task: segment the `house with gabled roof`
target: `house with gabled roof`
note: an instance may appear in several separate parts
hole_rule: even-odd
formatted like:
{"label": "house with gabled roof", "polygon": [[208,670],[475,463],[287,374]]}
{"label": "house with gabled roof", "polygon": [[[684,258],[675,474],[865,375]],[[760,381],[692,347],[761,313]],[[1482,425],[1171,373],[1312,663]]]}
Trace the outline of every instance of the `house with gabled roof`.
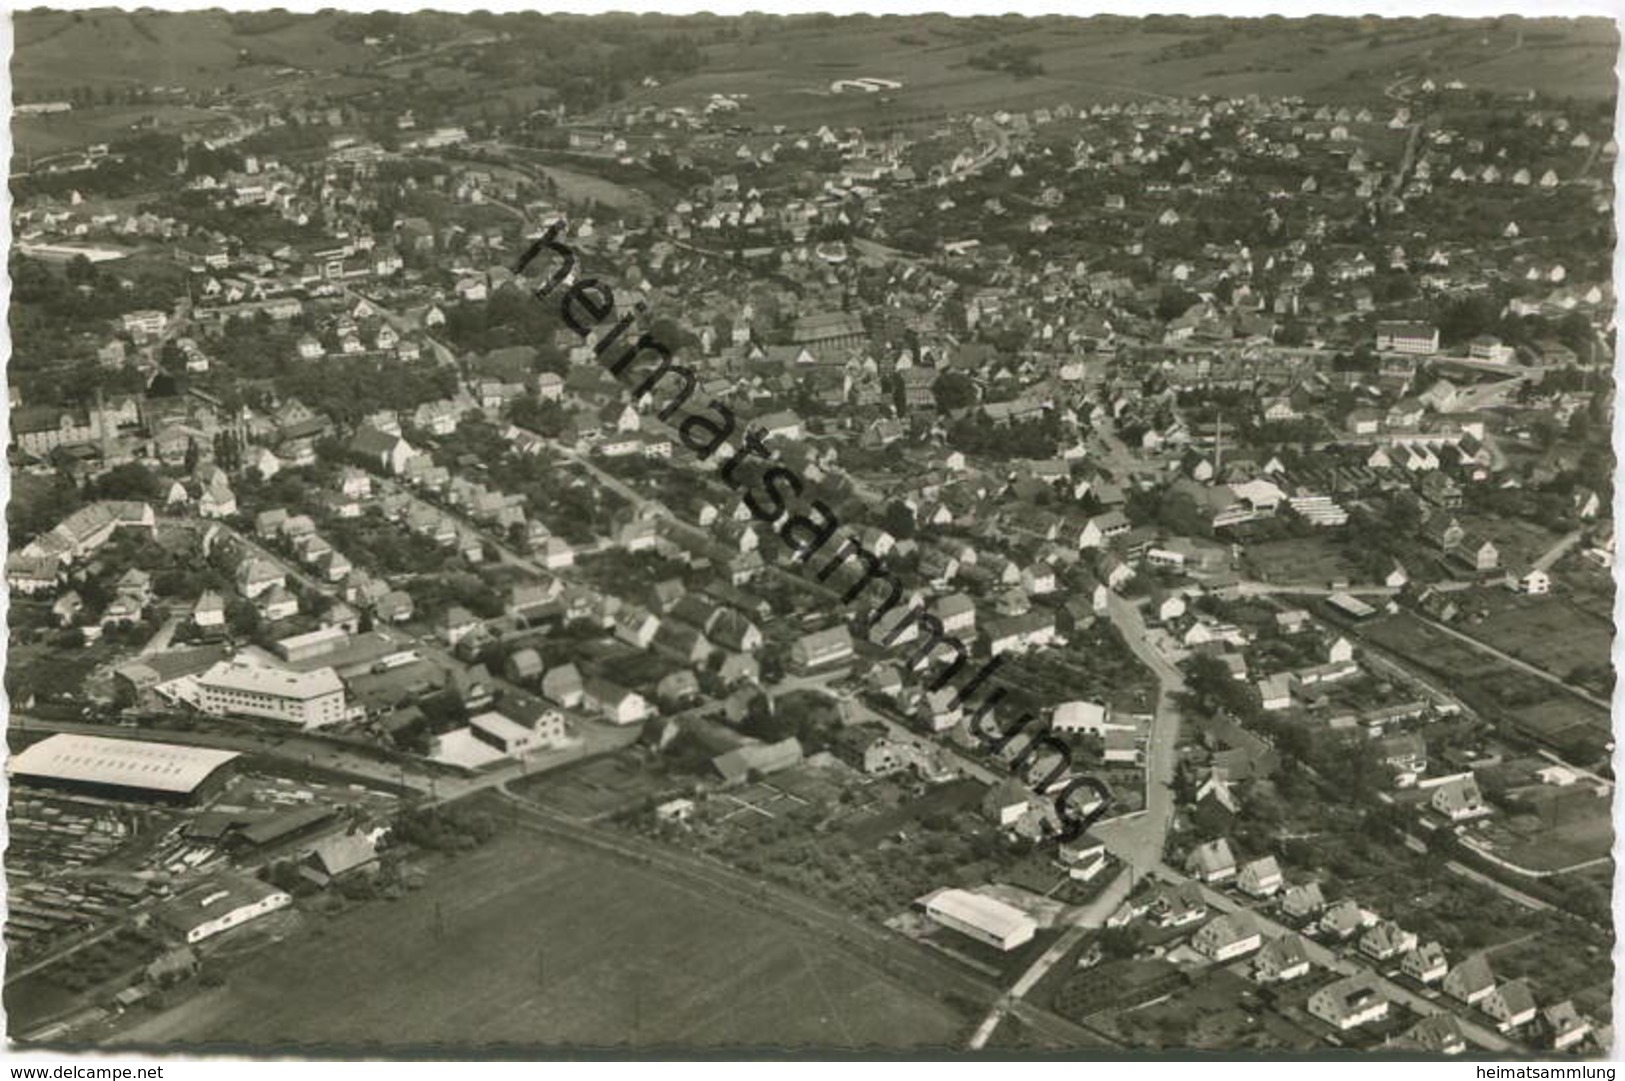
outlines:
{"label": "house with gabled roof", "polygon": [[1207,905],[1200,885],[1194,882],[1182,882],[1178,884],[1163,884],[1146,904],[1146,912],[1154,923],[1164,927],[1178,927],[1199,921],[1206,915]]}
{"label": "house with gabled roof", "polygon": [[1289,916],[1300,919],[1316,915],[1326,906],[1319,882],[1310,883],[1288,887],[1282,895],[1282,911]]}
{"label": "house with gabled roof", "polygon": [[340,833],[325,836],[313,844],[308,858],[309,866],[303,869],[320,885],[354,874],[370,873],[378,868],[378,854],[376,845],[370,836],[364,833]]}
{"label": "house with gabled roof", "polygon": [[1196,847],[1186,859],[1186,871],[1203,882],[1211,884],[1229,879],[1236,874],[1236,862],[1228,842],[1222,837]]}
{"label": "house with gabled roof", "polygon": [[1265,944],[1253,961],[1254,978],[1261,982],[1277,983],[1290,981],[1308,973],[1312,966],[1303,938],[1299,935],[1290,933],[1279,936]]}
{"label": "house with gabled roof", "polygon": [[1343,899],[1331,904],[1324,909],[1318,922],[1319,929],[1324,933],[1345,941],[1364,928],[1376,923],[1376,917],[1361,908],[1359,904],[1351,899]]}
{"label": "house with gabled roof", "polygon": [[349,444],[349,450],[380,470],[395,475],[401,475],[406,471],[408,462],[417,455],[417,451],[399,435],[391,435],[363,424],[352,437]]}
{"label": "house with gabled roof", "polygon": [[1572,1001],[1566,1000],[1541,1010],[1542,1027],[1553,1050],[1563,1050],[1583,1040],[1592,1032],[1593,1024],[1590,1019],[1578,1013]]}
{"label": "house with gabled roof", "polygon": [[1442,984],[1444,992],[1458,1001],[1470,1005],[1475,1005],[1484,1000],[1495,990],[1497,983],[1487,958],[1480,954],[1466,958],[1449,971]]}
{"label": "house with gabled roof", "polygon": [[1429,802],[1432,809],[1452,822],[1465,821],[1491,814],[1491,810],[1485,803],[1475,777],[1471,773],[1445,781],[1434,788]]}
{"label": "house with gabled roof", "polygon": [[[595,676],[587,676],[582,683],[582,707],[597,711],[606,719],[615,724],[630,724],[640,722],[655,712],[642,695],[610,680]],[[544,693],[546,693],[546,676],[544,676]]]}
{"label": "house with gabled roof", "polygon": [[567,708],[576,708],[582,704],[584,692],[584,680],[578,668],[572,662],[548,669],[542,678],[541,687],[542,694],[549,700]]}
{"label": "house with gabled roof", "polygon": [[1499,1031],[1507,1033],[1532,1021],[1537,1017],[1538,1008],[1529,982],[1525,979],[1518,979],[1497,985],[1481,1000],[1480,1008],[1494,1020]]}
{"label": "house with gabled roof", "polygon": [[1262,945],[1262,935],[1255,918],[1250,911],[1241,910],[1221,915],[1208,922],[1192,937],[1191,944],[1194,949],[1216,962],[1224,962],[1251,952]]}
{"label": "house with gabled roof", "polygon": [[1406,953],[1401,963],[1401,972],[1422,984],[1431,984],[1443,979],[1450,969],[1442,946],[1435,940],[1417,946]]}
{"label": "house with gabled roof", "polygon": [[641,649],[649,649],[661,624],[661,620],[642,606],[629,604],[622,607],[615,615],[615,638]]}
{"label": "house with gabled roof", "polygon": [[1308,1013],[1342,1031],[1378,1021],[1387,1016],[1390,1004],[1372,972],[1361,972],[1335,981],[1313,993],[1307,1003]]}
{"label": "house with gabled roof", "polygon": [[1253,897],[1271,897],[1283,886],[1283,877],[1279,866],[1274,856],[1267,855],[1258,859],[1251,861],[1242,867],[1237,877],[1238,888]]}
{"label": "house with gabled roof", "polygon": [[1418,940],[1415,934],[1405,930],[1392,920],[1381,920],[1362,935],[1359,942],[1359,951],[1377,960],[1387,960],[1415,949]]}
{"label": "house with gabled roof", "polygon": [[1404,1041],[1420,1050],[1445,1055],[1457,1055],[1467,1049],[1467,1043],[1460,1023],[1453,1013],[1441,1011],[1423,1018],[1406,1033]]}

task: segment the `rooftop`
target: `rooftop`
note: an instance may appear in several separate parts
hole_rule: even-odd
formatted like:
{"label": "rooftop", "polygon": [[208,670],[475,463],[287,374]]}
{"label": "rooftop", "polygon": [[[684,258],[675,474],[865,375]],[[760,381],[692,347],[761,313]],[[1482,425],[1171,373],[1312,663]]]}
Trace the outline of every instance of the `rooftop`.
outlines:
{"label": "rooftop", "polygon": [[239,756],[235,751],[65,733],[52,735],[14,755],[8,768],[12,776],[103,784],[179,793],[193,792],[212,772]]}
{"label": "rooftop", "polygon": [[343,691],[343,684],[332,668],[326,667],[302,673],[232,661],[220,661],[199,677],[199,683],[207,687],[305,700]]}

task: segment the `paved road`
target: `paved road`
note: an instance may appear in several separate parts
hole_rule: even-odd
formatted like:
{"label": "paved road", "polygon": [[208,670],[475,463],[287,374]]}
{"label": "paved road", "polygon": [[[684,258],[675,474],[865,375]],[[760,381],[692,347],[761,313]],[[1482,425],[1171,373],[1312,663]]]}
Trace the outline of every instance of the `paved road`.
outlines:
{"label": "paved road", "polygon": [[1293,595],[1326,597],[1335,594],[1347,594],[1353,596],[1392,597],[1400,591],[1396,588],[1378,585],[1353,586],[1334,588],[1317,585],[1285,583],[1272,583],[1253,580],[1244,580],[1235,584],[1231,589],[1239,597],[1262,597],[1278,595]]}
{"label": "paved road", "polygon": [[1009,992],[998,1001],[974,1033],[968,1045],[969,1050],[981,1050],[991,1037],[1006,1012],[1014,1008],[1037,983],[1078,944],[1087,932],[1086,928],[1075,926],[1065,931],[1018,979]]}
{"label": "paved road", "polygon": [[1108,615],[1135,656],[1157,677],[1159,688],[1153,723],[1144,756],[1146,772],[1146,807],[1143,814],[1101,823],[1093,829],[1111,852],[1141,874],[1160,864],[1174,812],[1173,783],[1181,718],[1175,698],[1187,689],[1180,670],[1150,643],[1140,608],[1114,593],[1108,598]]}
{"label": "paved road", "polygon": [[[1514,889],[1488,876],[1454,861],[1447,861],[1444,865],[1450,872],[1478,883],[1497,892],[1509,900],[1535,911],[1552,911],[1555,907],[1530,895]],[[1495,948],[1504,948],[1507,943]]]}
{"label": "paved road", "polygon": [[173,615],[165,619],[155,634],[140,649],[138,656],[147,656],[167,650],[181,622],[181,617]]}
{"label": "paved road", "polygon": [[1583,534],[1582,530],[1575,530],[1564,536],[1533,562],[1532,568],[1547,571],[1569,552],[1580,540]]}
{"label": "paved road", "polygon": [[1413,164],[1422,128],[1421,123],[1414,123],[1409,126],[1406,144],[1402,156],[1401,161],[1390,182],[1389,191],[1390,196],[1397,196]]}
{"label": "paved road", "polygon": [[1075,916],[1076,923],[1020,977],[1007,997],[997,1002],[972,1037],[971,1049],[979,1049],[991,1037],[1004,1013],[1009,1010],[1092,928],[1098,928],[1128,895],[1136,872],[1146,873],[1162,866],[1163,853],[1175,810],[1172,785],[1176,762],[1180,717],[1174,697],[1186,689],[1182,673],[1149,642],[1140,609],[1115,593],[1109,595],[1108,614],[1131,650],[1158,678],[1159,688],[1154,720],[1145,753],[1146,781],[1146,809],[1140,814],[1110,819],[1091,828],[1112,854],[1127,864],[1130,871],[1121,873],[1091,905]]}

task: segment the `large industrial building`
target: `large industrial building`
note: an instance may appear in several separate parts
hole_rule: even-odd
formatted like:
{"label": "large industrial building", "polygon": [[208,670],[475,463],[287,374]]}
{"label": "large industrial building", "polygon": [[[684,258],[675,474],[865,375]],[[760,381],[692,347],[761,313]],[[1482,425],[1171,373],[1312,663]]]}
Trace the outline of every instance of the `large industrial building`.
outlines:
{"label": "large industrial building", "polygon": [[1036,921],[1019,909],[992,898],[960,889],[943,889],[923,899],[925,910],[932,920],[1002,951],[1011,950],[1032,940],[1036,931]]}
{"label": "large industrial building", "polygon": [[331,667],[304,672],[296,672],[235,661],[221,661],[196,678],[199,710],[213,715],[257,717],[292,723],[308,729],[330,725],[346,719],[345,686]]}
{"label": "large industrial building", "polygon": [[155,911],[158,919],[184,938],[188,944],[194,944],[287,906],[291,903],[291,895],[255,879],[221,873],[175,896]]}
{"label": "large industrial building", "polygon": [[37,784],[110,799],[193,803],[204,799],[223,783],[238,753],[210,748],[66,733],[53,735],[15,754],[8,763],[8,772],[15,782]]}

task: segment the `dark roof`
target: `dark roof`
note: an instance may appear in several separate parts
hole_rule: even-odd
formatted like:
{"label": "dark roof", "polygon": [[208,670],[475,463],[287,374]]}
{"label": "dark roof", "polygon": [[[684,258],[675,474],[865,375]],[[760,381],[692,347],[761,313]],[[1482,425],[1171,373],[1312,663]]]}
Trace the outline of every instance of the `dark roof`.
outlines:
{"label": "dark roof", "polygon": [[320,803],[274,814],[241,829],[240,835],[251,844],[261,846],[287,837],[325,822],[334,817],[337,813],[335,808]]}

